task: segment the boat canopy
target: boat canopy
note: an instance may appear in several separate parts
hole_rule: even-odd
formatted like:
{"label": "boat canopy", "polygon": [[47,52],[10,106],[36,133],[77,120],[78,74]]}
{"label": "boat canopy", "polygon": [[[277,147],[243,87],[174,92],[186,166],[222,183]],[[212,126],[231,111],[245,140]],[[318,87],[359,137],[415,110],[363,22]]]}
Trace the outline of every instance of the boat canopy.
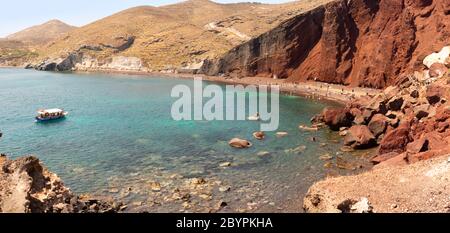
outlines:
{"label": "boat canopy", "polygon": [[39,110],[38,111],[39,114],[43,113],[47,113],[51,114],[65,112],[61,109],[53,108],[55,109],[51,109]]}

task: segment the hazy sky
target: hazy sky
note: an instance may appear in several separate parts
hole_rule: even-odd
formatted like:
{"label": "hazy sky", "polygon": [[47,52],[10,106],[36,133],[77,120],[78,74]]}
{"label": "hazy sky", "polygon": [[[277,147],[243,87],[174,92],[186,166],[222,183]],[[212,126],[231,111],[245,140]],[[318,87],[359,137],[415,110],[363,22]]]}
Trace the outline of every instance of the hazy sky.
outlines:
{"label": "hazy sky", "polygon": [[[183,1],[181,0],[80,0],[72,1],[50,0],[40,0],[36,1],[24,0],[8,0],[2,2],[0,10],[0,37],[4,37],[8,35],[34,25],[40,24],[52,19],[58,19],[75,26],[81,26],[117,12],[134,6],[147,5],[159,6]],[[242,2],[251,2],[278,3],[293,1],[291,0],[216,0],[214,1],[223,3]]]}

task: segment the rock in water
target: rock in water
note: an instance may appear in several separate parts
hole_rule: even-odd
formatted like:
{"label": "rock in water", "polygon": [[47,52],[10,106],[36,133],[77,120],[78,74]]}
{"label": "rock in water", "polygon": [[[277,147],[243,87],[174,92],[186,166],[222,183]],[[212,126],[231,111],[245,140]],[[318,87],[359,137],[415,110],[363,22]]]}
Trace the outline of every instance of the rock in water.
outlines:
{"label": "rock in water", "polygon": [[231,162],[224,162],[220,164],[219,163],[219,167],[230,167],[232,165]]}
{"label": "rock in water", "polygon": [[155,192],[159,192],[161,189],[161,184],[157,182],[150,182],[149,185],[151,190]]}
{"label": "rock in water", "polygon": [[259,140],[263,140],[265,137],[265,133],[261,131],[256,131],[258,132],[254,132],[253,135],[255,139]]}
{"label": "rock in water", "polygon": [[230,146],[236,148],[240,148],[240,149],[244,148],[248,148],[252,146],[252,144],[248,141],[244,139],[236,138],[234,138],[230,140],[229,143]]}
{"label": "rock in water", "polygon": [[266,151],[261,151],[257,153],[257,157],[258,156],[262,157],[270,155],[270,152]]}
{"label": "rock in water", "polygon": [[332,156],[328,153],[325,154],[319,157],[319,159],[325,161],[333,159],[333,156]]}
{"label": "rock in water", "polygon": [[288,135],[288,133],[286,132],[277,132],[276,135],[278,137],[284,137]]}
{"label": "rock in water", "polygon": [[341,169],[348,170],[356,170],[356,166],[352,163],[351,163],[346,160],[341,156],[337,156],[336,159],[336,166]]}

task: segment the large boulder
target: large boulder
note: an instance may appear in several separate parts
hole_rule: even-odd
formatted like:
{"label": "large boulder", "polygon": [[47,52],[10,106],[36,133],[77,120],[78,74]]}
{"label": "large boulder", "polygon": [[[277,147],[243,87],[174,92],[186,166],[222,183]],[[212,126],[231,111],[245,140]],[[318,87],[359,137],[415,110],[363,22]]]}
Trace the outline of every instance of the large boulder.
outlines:
{"label": "large boulder", "polygon": [[360,109],[356,108],[352,108],[351,110],[350,108],[350,112],[354,118],[353,123],[357,125],[360,125],[365,124],[366,120],[362,114],[362,111]]}
{"label": "large boulder", "polygon": [[382,155],[383,154],[391,152],[401,153],[404,152],[407,145],[412,140],[410,134],[410,126],[409,122],[402,122],[399,127],[390,131],[385,135],[380,143],[378,154]]}
{"label": "large boulder", "polygon": [[445,87],[437,84],[433,84],[428,87],[426,91],[426,98],[431,105],[435,104],[441,101],[441,99],[446,97],[446,95],[450,94],[448,93],[448,89]]}
{"label": "large boulder", "polygon": [[55,71],[57,66],[59,62],[60,61],[45,61],[41,63],[42,64],[37,65],[35,69],[37,70],[44,71]]}
{"label": "large boulder", "polygon": [[369,148],[375,146],[376,146],[376,139],[367,126],[363,125],[357,125],[353,126],[349,129],[347,134],[344,139],[344,143],[346,146],[350,146],[356,149],[360,149]]}
{"label": "large boulder", "polygon": [[[373,98],[366,104],[366,108],[374,111],[380,113],[385,114],[388,110],[386,104],[386,100],[388,99],[386,94],[380,93]],[[389,96],[392,91],[389,91]]]}
{"label": "large boulder", "polygon": [[437,111],[435,117],[437,121],[443,122],[450,118],[450,105],[448,106],[443,106],[437,109]]}
{"label": "large boulder", "polygon": [[337,131],[342,127],[347,127],[351,126],[354,119],[354,117],[347,108],[326,108],[322,113],[324,123],[329,126],[331,130]]}
{"label": "large boulder", "polygon": [[432,65],[436,63],[445,64],[446,64],[447,60],[450,55],[450,46],[445,46],[447,47],[443,47],[441,51],[438,53],[433,53],[424,58],[423,63],[423,64],[429,68],[431,68]]}
{"label": "large boulder", "polygon": [[385,116],[381,114],[377,114],[375,115],[374,115],[368,125],[369,130],[370,130],[375,137],[377,137],[385,132],[386,129],[388,124],[388,118]]}
{"label": "large boulder", "polygon": [[421,119],[429,116],[430,106],[429,104],[424,104],[416,106],[413,109],[414,115],[416,118],[420,120]]}
{"label": "large boulder", "polygon": [[390,99],[397,95],[400,91],[400,88],[396,86],[390,86],[386,88],[383,92],[383,93],[385,97],[385,99]]}
{"label": "large boulder", "polygon": [[391,153],[386,153],[381,155],[377,155],[371,158],[371,162],[376,165],[377,164],[378,164],[393,158],[399,155],[398,153],[394,152],[389,152]]}
{"label": "large boulder", "polygon": [[401,110],[402,107],[404,102],[404,98],[401,96],[397,97],[394,97],[389,100],[388,105],[388,109],[392,111],[397,111]]}
{"label": "large boulder", "polygon": [[435,63],[430,67],[429,74],[431,78],[440,78],[444,76],[447,73],[448,69],[446,66],[446,65],[439,63]]}

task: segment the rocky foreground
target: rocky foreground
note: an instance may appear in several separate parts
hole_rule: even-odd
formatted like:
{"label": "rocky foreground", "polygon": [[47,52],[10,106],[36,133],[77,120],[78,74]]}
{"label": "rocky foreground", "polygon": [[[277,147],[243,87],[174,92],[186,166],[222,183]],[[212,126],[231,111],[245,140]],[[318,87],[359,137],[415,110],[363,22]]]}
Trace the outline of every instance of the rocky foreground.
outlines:
{"label": "rocky foreground", "polygon": [[0,213],[115,213],[123,210],[126,206],[116,203],[111,200],[104,200],[88,197],[90,196],[78,196],[72,193],[63,183],[57,175],[47,170],[40,162],[37,158],[33,156],[23,157],[16,160],[10,160],[4,155],[0,155]]}
{"label": "rocky foreground", "polygon": [[378,146],[378,154],[370,160],[376,165],[372,171],[356,176],[332,178],[317,183],[311,187],[308,194],[304,200],[304,209],[310,212],[449,212],[450,200],[448,198],[449,174],[447,158],[450,154],[450,77],[448,73],[450,66],[450,47],[446,46],[438,53],[431,54],[423,59],[424,68],[400,79],[396,86],[391,86],[385,89],[383,93],[373,96],[362,97],[342,108],[336,109],[326,109],[318,116],[312,120],[317,124],[326,124],[330,129],[338,131],[344,138],[345,146],[354,149],[364,149]]}

